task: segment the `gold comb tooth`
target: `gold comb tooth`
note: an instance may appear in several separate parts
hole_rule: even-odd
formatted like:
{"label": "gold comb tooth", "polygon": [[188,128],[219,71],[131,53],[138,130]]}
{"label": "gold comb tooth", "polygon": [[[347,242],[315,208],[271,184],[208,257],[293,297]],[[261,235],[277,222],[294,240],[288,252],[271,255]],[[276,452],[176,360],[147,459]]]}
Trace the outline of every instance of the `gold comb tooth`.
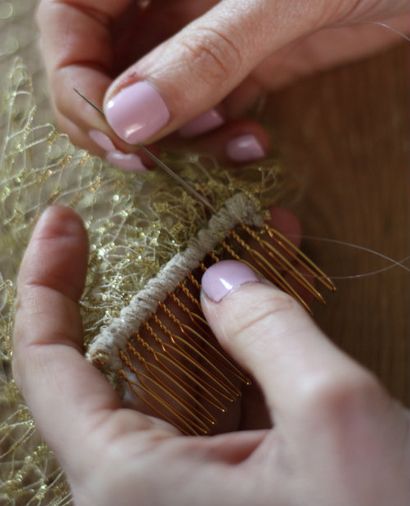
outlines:
{"label": "gold comb tooth", "polygon": [[[158,414],[161,419],[164,419],[179,430],[182,434],[195,436],[202,435],[177,411],[166,400],[144,383],[140,376],[137,376],[138,383],[135,383],[128,380],[128,384],[133,392],[153,409]],[[138,390],[140,390],[155,400],[160,405],[162,409],[157,408],[147,401],[146,397],[138,394]],[[165,415],[169,412],[168,416]]]}
{"label": "gold comb tooth", "polygon": [[[204,385],[200,381],[192,372],[179,362],[176,361],[167,355],[157,353],[160,357],[166,361],[170,362],[172,366],[176,368],[182,374],[187,377],[197,386],[200,391],[201,398],[202,398],[211,405],[219,411],[225,414],[226,410],[224,405],[213,393],[206,389]],[[186,383],[183,378],[178,377],[186,386]],[[163,363],[161,364],[166,367]],[[170,370],[167,368],[168,372]]]}
{"label": "gold comb tooth", "polygon": [[324,298],[320,292],[316,289],[314,285],[307,280],[284,255],[282,255],[278,249],[271,245],[268,241],[264,240],[253,230],[245,224],[241,224],[239,228],[244,231],[258,243],[268,255],[271,258],[293,278],[299,285],[303,287],[312,295],[323,304],[326,303]]}
{"label": "gold comb tooth", "polygon": [[201,309],[200,301],[192,295],[185,283],[185,281],[182,281],[178,286],[177,288],[180,288],[183,293],[187,298],[190,302],[191,301],[200,311]]}
{"label": "gold comb tooth", "polygon": [[270,263],[256,250],[243,241],[235,231],[236,230],[231,230],[227,235],[231,237],[254,258],[255,262],[264,273],[267,278],[274,281],[278,286],[298,300],[309,313],[312,313],[311,309],[301,296],[296,291],[276,268]]}
{"label": "gold comb tooth", "polygon": [[[176,339],[181,341],[186,346],[187,346],[211,367],[215,373],[219,374],[221,381],[219,384],[222,388],[229,392],[236,397],[240,395],[240,391],[210,360],[207,356],[195,347],[196,341],[195,337],[202,341],[204,338],[201,333],[197,332],[186,324],[181,322],[165,305],[164,311],[165,310],[168,316],[174,324],[178,326],[181,332],[186,338],[186,340],[179,335],[164,331],[169,335],[173,342]],[[223,385],[222,381],[228,382],[228,385]]]}
{"label": "gold comb tooth", "polygon": [[[150,382],[160,391],[161,391],[179,406],[181,410],[185,410],[185,412],[178,411],[168,402],[162,397],[161,398],[168,406],[169,410],[190,428],[196,430],[197,435],[201,433],[205,434],[210,430],[201,420],[200,423],[196,420],[197,418],[190,408],[187,407],[183,401],[162,382],[138,369],[129,361],[128,367],[137,378],[141,384],[147,388],[146,381]],[[153,394],[155,391],[150,390]]]}
{"label": "gold comb tooth", "polygon": [[[121,350],[119,353],[121,359],[128,369],[137,379],[138,383],[131,381],[124,371],[122,371],[127,383],[138,398],[147,404],[156,412],[160,414],[161,418],[165,418],[169,423],[177,427],[182,433],[189,434],[195,433],[191,425],[187,424],[183,417],[182,417],[170,406],[168,402],[151,389],[145,385],[141,379],[140,373],[131,362],[128,356]],[[180,423],[175,422],[175,420],[166,415],[148,401],[145,396],[141,396],[135,391],[136,387],[157,401],[166,411],[174,415]],[[141,364],[145,363],[144,357],[137,352]],[[182,421],[182,427],[180,424]]]}
{"label": "gold comb tooth", "polygon": [[[200,407],[202,407],[192,394],[190,394],[183,389],[178,381],[171,376],[167,374],[159,367],[155,364],[148,362],[146,364],[146,368],[152,378],[161,385],[164,391],[168,392],[168,395],[176,401],[196,422],[197,427],[200,428],[206,432],[210,430],[210,425],[215,425],[215,419],[209,418],[205,415],[201,409],[198,409],[198,403]],[[182,390],[187,396],[190,401],[194,404],[189,406],[186,399],[176,394],[175,391],[171,390],[169,385],[165,384],[160,375],[165,375],[167,379],[171,381],[177,388]]]}
{"label": "gold comb tooth", "polygon": [[[215,373],[219,374],[221,378],[221,381],[226,381],[227,383],[226,388],[230,390],[233,395],[240,396],[241,392],[239,388],[235,386],[229,378],[219,369],[213,364],[207,356],[200,352],[186,340],[188,346],[192,347],[192,350],[199,354],[202,359],[213,369]],[[201,340],[203,336],[197,333],[196,331],[185,324],[183,324],[183,327],[189,329],[193,336]]]}
{"label": "gold comb tooth", "polygon": [[[131,381],[126,373],[123,369],[119,369],[118,373],[120,378],[122,378],[123,382],[127,384],[136,397],[141,401],[154,413],[160,418],[165,421],[177,428],[182,434],[188,435],[192,435],[192,432],[185,429],[177,422],[169,417],[168,415],[159,409],[147,399],[147,395],[152,396],[151,393],[146,391],[141,385]],[[142,391],[146,395],[142,395],[138,390]],[[161,402],[156,399],[163,406],[162,400]]]}
{"label": "gold comb tooth", "polygon": [[176,296],[175,292],[171,292],[169,296],[175,304],[183,313],[187,315],[191,322],[195,325],[198,330],[202,329],[207,330],[207,326],[210,332],[209,327],[205,319],[201,317],[199,313],[192,311]]}
{"label": "gold comb tooth", "polygon": [[[211,384],[207,384],[209,388],[213,388],[220,395],[233,402],[240,394],[240,390],[232,388],[222,382],[225,380],[228,384],[232,385],[231,381],[224,375],[219,370],[212,362],[191,343],[186,339],[176,334],[172,334],[174,340],[181,342],[184,346],[178,346],[178,342],[174,342],[175,346],[171,348],[177,353],[181,354],[195,367],[199,370],[212,382],[218,385],[220,389],[218,392]],[[219,375],[219,379],[213,377],[210,373],[197,359],[190,355],[185,351],[185,347],[187,347],[192,351],[199,355],[201,359],[205,361],[215,373]],[[185,331],[182,324],[178,321],[181,331],[185,336]],[[172,346],[172,344],[164,343],[164,346]]]}
{"label": "gold comb tooth", "polygon": [[[198,336],[202,343],[209,348],[211,354],[215,355],[222,360],[225,366],[241,381],[247,385],[251,385],[251,382],[241,370],[228,358],[224,352],[220,350],[209,341],[214,337],[205,319],[201,317],[198,313],[194,313],[189,310],[189,308],[172,293],[170,295],[172,299],[189,318],[199,331],[200,330],[205,331],[206,337],[198,333]],[[158,317],[154,316],[155,320],[158,325],[162,325]],[[197,317],[199,321],[204,325],[200,326],[193,317]]]}
{"label": "gold comb tooth", "polygon": [[[227,386],[223,384],[221,380],[212,376],[197,360],[187,353],[184,348],[168,343],[162,342],[163,351],[169,352],[169,349],[181,356],[193,366],[206,376],[210,382],[206,382],[208,388],[212,389],[213,391],[233,403],[238,396],[237,392],[230,390]],[[219,372],[214,365],[209,362],[194,346],[185,339],[177,334],[173,334],[173,338],[178,340],[201,356],[201,358],[205,359],[213,369]],[[180,326],[181,331],[185,334],[184,329]],[[176,319],[176,317],[171,313],[172,317]],[[205,382],[204,378],[200,379]],[[167,311],[169,311],[167,307]]]}
{"label": "gold comb tooth", "polygon": [[206,382],[202,380],[203,383],[187,368],[173,357],[166,353],[156,352],[162,358],[172,364],[173,367],[177,368],[180,372],[186,376],[201,390],[201,394],[209,404],[213,405],[217,409],[222,412],[226,411],[225,407],[219,399],[210,391],[205,388],[207,387],[212,390],[212,387]]}
{"label": "gold comb tooth", "polygon": [[221,259],[213,250],[212,252],[208,252],[207,256],[208,255],[209,255],[215,263],[219,262]]}
{"label": "gold comb tooth", "polygon": [[264,277],[262,272],[254,265],[252,264],[247,260],[240,257],[225,240],[221,242],[221,246],[226,253],[232,258],[245,264],[246,265],[251,269],[255,271],[262,277]]}
{"label": "gold comb tooth", "polygon": [[[198,336],[202,343],[207,346],[212,354],[216,354],[218,358],[222,359],[224,363],[229,369],[234,374],[243,382],[248,385],[251,384],[250,380],[245,375],[226,355],[222,350],[220,350],[210,342],[210,339],[214,339],[212,332],[206,320],[199,314],[190,310],[181,300],[176,297],[175,293],[171,293],[170,296],[175,303],[190,319],[198,331]],[[200,333],[205,332],[205,336]],[[196,317],[197,321],[194,321]],[[202,324],[201,326],[198,321]]]}
{"label": "gold comb tooth", "polygon": [[[161,367],[146,361],[146,369],[154,368],[169,379],[189,397],[197,408],[192,407],[196,412],[202,415],[211,425],[215,425],[216,419],[203,403],[200,403],[198,399],[193,394],[192,392],[199,393],[194,389],[185,381],[183,377],[179,376],[160,360],[165,356],[160,352],[156,352],[151,346],[152,353],[157,363],[161,364]],[[138,353],[134,345],[128,341],[127,348],[134,356]],[[164,358],[167,360],[168,356]]]}
{"label": "gold comb tooth", "polygon": [[128,348],[135,357],[138,353],[135,346],[138,343],[145,348],[149,347],[150,351],[152,354],[156,362],[161,363],[161,365],[167,372],[170,376],[177,379],[184,385],[187,384],[186,388],[187,390],[191,389],[194,393],[196,390],[188,384],[180,377],[175,374],[164,362],[170,362],[174,367],[178,364],[173,358],[164,353],[153,348],[144,340],[138,335],[134,335],[135,345],[129,340],[127,343],[127,350]]}
{"label": "gold comb tooth", "polygon": [[280,232],[266,224],[262,227],[269,237],[279,243],[287,253],[295,259],[302,263],[306,270],[331,291],[336,291],[336,287],[333,282],[314,262],[295,245]]}
{"label": "gold comb tooth", "polygon": [[[249,379],[245,375],[222,350],[220,350],[212,344],[211,339],[214,339],[212,332],[208,325],[206,320],[197,313],[190,311],[189,308],[172,293],[170,296],[177,306],[184,312],[194,325],[198,333],[197,336],[203,345],[207,347],[207,351],[210,355],[210,357],[221,359],[224,367],[227,368],[229,372],[235,375],[239,380],[247,385],[251,383]],[[167,330],[157,316],[155,314],[154,316],[156,324],[165,332]],[[198,318],[199,322],[193,318]],[[203,332],[206,335],[202,335]]]}

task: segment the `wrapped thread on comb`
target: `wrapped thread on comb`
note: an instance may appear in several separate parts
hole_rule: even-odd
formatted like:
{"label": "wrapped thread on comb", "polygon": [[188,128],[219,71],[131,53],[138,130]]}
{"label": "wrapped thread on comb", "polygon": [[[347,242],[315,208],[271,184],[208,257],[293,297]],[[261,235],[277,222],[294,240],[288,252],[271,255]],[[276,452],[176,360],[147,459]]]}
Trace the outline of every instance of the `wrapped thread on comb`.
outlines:
{"label": "wrapped thread on comb", "polygon": [[[225,206],[211,218],[206,228],[202,229],[183,252],[175,255],[131,302],[109,326],[103,329],[90,345],[87,358],[103,370],[124,393],[133,394],[154,414],[169,422],[186,435],[203,435],[211,433],[219,420],[240,397],[243,386],[250,384],[250,380],[225,354],[216,341],[202,314],[199,298],[201,277],[206,268],[222,259],[241,260],[295,298],[309,311],[308,305],[294,287],[299,286],[320,301],[325,302],[318,288],[300,273],[300,268],[327,289],[334,290],[334,284],[295,246],[277,231],[264,223],[261,215],[252,200],[243,194],[237,194],[226,202]],[[293,282],[285,280],[284,271]]]}

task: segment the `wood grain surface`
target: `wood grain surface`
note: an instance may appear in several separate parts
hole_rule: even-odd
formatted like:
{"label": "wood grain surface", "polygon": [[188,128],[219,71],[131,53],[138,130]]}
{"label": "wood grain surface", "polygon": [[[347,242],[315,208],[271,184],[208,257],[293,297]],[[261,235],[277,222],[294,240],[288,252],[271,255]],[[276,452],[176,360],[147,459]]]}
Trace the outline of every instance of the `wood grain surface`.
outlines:
{"label": "wood grain surface", "polygon": [[[291,206],[300,218],[306,235],[345,241],[372,249],[398,260],[410,255],[410,45],[401,45],[367,60],[351,64],[305,80],[271,98],[266,113],[276,126],[276,140],[280,148],[280,154],[287,168],[303,186],[302,196]],[[386,272],[364,277],[336,280],[338,292],[328,297],[328,305],[315,310],[317,321],[338,346],[375,372],[391,392],[406,404],[410,405],[410,273],[394,267]],[[303,246],[331,276],[351,276],[389,267],[389,263],[364,251],[306,238]]]}

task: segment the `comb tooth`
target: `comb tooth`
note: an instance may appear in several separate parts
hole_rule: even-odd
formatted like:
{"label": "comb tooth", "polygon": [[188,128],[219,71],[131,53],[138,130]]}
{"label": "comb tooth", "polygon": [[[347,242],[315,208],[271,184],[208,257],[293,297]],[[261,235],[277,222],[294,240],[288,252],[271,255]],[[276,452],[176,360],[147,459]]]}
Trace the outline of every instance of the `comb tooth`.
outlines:
{"label": "comb tooth", "polygon": [[[166,353],[172,356],[172,353],[176,354],[189,362],[191,366],[203,373],[205,377],[201,377],[200,380],[203,383],[202,388],[212,390],[217,395],[224,398],[230,402],[234,402],[238,396],[229,391],[218,379],[213,377],[197,360],[190,355],[180,346],[174,345],[170,343],[162,343],[162,347]],[[185,340],[179,336],[174,335],[176,338],[186,344]],[[191,348],[193,348],[191,344]]]}
{"label": "comb tooth", "polygon": [[264,277],[263,273],[254,265],[245,259],[242,259],[228,243],[225,240],[221,242],[221,245],[227,254],[234,259],[246,265],[252,270],[256,271],[261,277]]}
{"label": "comb tooth", "polygon": [[200,290],[201,288],[200,284],[193,275],[192,273],[189,273],[187,277],[192,283],[196,289]]}
{"label": "comb tooth", "polygon": [[[150,391],[151,395],[156,393],[160,399],[168,406],[168,410],[182,422],[187,425],[190,429],[194,430],[196,434],[206,433],[210,430],[201,420],[199,425],[197,419],[197,418],[190,408],[185,405],[184,401],[168,388],[164,383],[136,368],[129,360],[128,363],[128,367],[137,378],[140,384]],[[156,392],[151,389],[147,386],[147,381],[156,387],[161,392],[162,392],[175,403],[179,406],[182,411],[179,411]],[[121,357],[124,362],[125,358]]]}
{"label": "comb tooth", "polygon": [[[188,404],[186,400],[177,395],[161,378],[157,373],[159,372],[162,373],[161,369],[157,365],[153,364],[147,362],[147,371],[150,373],[149,378],[153,380],[157,385],[161,387],[163,391],[167,393],[171,399],[172,399],[186,412],[189,417],[194,420],[197,428],[206,432],[209,432],[210,427],[198,416],[203,414],[200,411],[198,415],[198,410]],[[174,380],[173,382],[179,388],[179,383]],[[166,374],[167,379],[173,379]],[[155,369],[158,369],[156,374]],[[211,422],[212,426],[214,424]]]}
{"label": "comb tooth", "polygon": [[245,224],[241,224],[240,229],[244,231],[255,240],[268,255],[271,258],[295,280],[299,285],[303,287],[312,295],[323,304],[325,304],[325,300],[320,292],[316,289],[314,285],[307,280],[285,256],[280,253],[280,251],[267,241],[262,239],[255,231]]}
{"label": "comb tooth", "polygon": [[208,254],[216,264],[218,262],[221,260],[214,251],[210,252]]}
{"label": "comb tooth", "polygon": [[[124,352],[120,351],[119,354],[122,361],[133,374],[134,374],[138,381],[138,383],[133,382],[125,375],[128,384],[132,390],[143,402],[147,403],[147,399],[136,392],[136,387],[141,390],[154,399],[169,413],[175,416],[179,423],[177,425],[173,418],[166,417],[170,424],[176,425],[181,432],[188,434],[198,435],[198,434],[189,422],[168,403],[164,398],[147,386],[145,384],[141,378],[142,373],[135,368]],[[164,413],[156,408],[151,404],[147,404],[156,412],[160,414],[161,418],[164,418]]]}
{"label": "comb tooth", "polygon": [[[158,381],[154,378],[146,374],[139,371],[139,380],[145,387],[147,381],[151,383],[161,392],[170,398],[178,407],[172,405],[172,403],[168,402],[169,410],[172,406],[172,413],[175,414],[189,426],[194,429],[196,434],[207,434],[209,431],[209,427],[196,416],[192,411],[192,409],[188,408],[183,401],[161,382]],[[143,380],[140,380],[142,376]],[[159,391],[157,395],[160,395]],[[166,400],[162,397],[163,400]]]}
{"label": "comb tooth", "polygon": [[[164,354],[156,351],[156,356],[160,356],[161,358],[169,363],[192,381],[196,387],[200,389],[202,397],[210,404],[220,411],[225,412],[225,407],[222,403],[211,390],[215,390],[215,388],[206,381],[198,379],[191,371],[169,354]],[[185,385],[191,388],[189,384],[185,382]]]}
{"label": "comb tooth", "polygon": [[314,262],[281,233],[266,224],[263,227],[268,236],[277,241],[286,252],[293,258],[301,263],[306,269],[312,275],[325,286],[332,291],[336,291],[336,287],[332,281]]}
{"label": "comb tooth", "polygon": [[[172,419],[165,413],[147,399],[147,395],[154,396],[144,388],[141,385],[131,381],[128,376],[123,369],[119,369],[119,377],[122,377],[123,381],[128,385],[131,390],[138,398],[141,401],[148,407],[156,414],[162,419],[175,427],[183,434],[188,435],[193,435],[192,431],[188,431],[182,427],[179,423]],[[162,405],[163,405],[162,400],[155,399]],[[142,391],[146,395],[142,395],[138,390]]]}
{"label": "comb tooth", "polygon": [[[215,355],[222,360],[224,364],[229,370],[233,374],[241,381],[250,386],[250,381],[230,359],[226,355],[210,342],[210,339],[213,338],[212,332],[208,325],[207,321],[198,314],[190,311],[188,307],[179,300],[173,292],[171,296],[173,300],[184,313],[187,314],[199,332],[198,333],[198,337],[204,345],[208,347],[211,353]],[[204,325],[202,326],[192,318],[195,317]],[[161,326],[161,322],[156,319],[157,324]],[[201,335],[201,331],[205,332],[205,336]]]}
{"label": "comb tooth", "polygon": [[[220,392],[220,394],[227,398],[232,402],[240,395],[240,390],[234,386],[230,380],[199,350],[191,343],[196,341],[193,337],[199,337],[200,335],[187,325],[182,323],[166,306],[163,306],[163,310],[175,325],[177,325],[183,335],[188,337],[188,340],[177,334],[172,334],[173,338],[180,341],[192,351],[196,353],[203,360],[209,365],[212,370],[220,376],[220,379],[215,378],[196,360],[191,357],[193,356],[185,357],[188,359],[204,374],[212,381],[218,384],[219,387],[227,393]],[[233,395],[234,397],[228,397],[227,394]],[[222,383],[223,379],[228,384]]]}
{"label": "comb tooth", "polygon": [[[152,375],[158,379],[158,372],[165,377],[183,391],[184,394],[192,401],[194,405],[192,409],[197,413],[204,417],[211,425],[215,425],[216,420],[206,407],[195,398],[186,386],[186,382],[180,377],[175,374],[164,364],[161,361],[158,357],[162,355],[150,347],[156,361],[162,365],[160,367],[154,363],[146,361],[145,364],[146,369],[150,371]],[[133,344],[129,340],[127,343],[127,348],[133,356],[137,356],[138,352]],[[157,373],[152,373],[151,369],[155,370]]]}
{"label": "comb tooth", "polygon": [[[220,381],[212,376],[198,361],[198,360],[188,353],[184,347],[177,344],[162,343],[162,347],[166,353],[169,353],[168,348],[175,353],[179,354],[199,370],[209,379],[213,381],[217,385],[223,389],[226,393],[219,391],[213,386],[201,378],[206,384],[208,388],[212,388],[222,396],[226,398],[232,402],[240,395],[240,391],[235,391],[222,383],[223,380],[228,381],[226,377],[222,375],[222,380],[220,377]],[[176,338],[192,351],[196,353],[211,366],[214,371],[221,374],[217,368],[207,360],[205,356],[200,352],[191,344],[181,337],[175,335]],[[235,397],[229,397],[228,394]]]}
{"label": "comb tooth", "polygon": [[[139,375],[137,376],[138,384],[128,382],[132,388],[134,386],[138,388],[150,396],[159,403],[165,412],[171,413],[171,418],[168,416],[169,423],[173,425],[178,427],[181,432],[187,435],[200,435],[191,424],[179,413],[161,396],[146,385]],[[162,418],[164,415],[162,410],[157,410]],[[172,414],[174,418],[176,419],[172,418]]]}
{"label": "comb tooth", "polygon": [[[166,369],[171,376],[176,376],[160,359],[164,360],[169,363],[187,377],[199,388],[201,388],[202,394],[206,401],[220,411],[225,412],[224,406],[212,393],[207,391],[205,388],[195,376],[171,355],[166,352],[162,353],[149,346],[147,342],[140,337],[138,333],[131,336],[145,349],[151,352],[156,360]],[[141,363],[145,363],[145,359],[140,355],[133,345],[132,349],[136,352],[132,352]],[[194,388],[181,378],[177,378],[189,389]],[[140,357],[142,357],[142,362],[140,358]]]}
{"label": "comb tooth", "polygon": [[[233,386],[235,395],[239,395],[239,391],[226,376],[221,370],[217,369],[212,362],[212,358],[218,358],[222,360],[223,364],[228,370],[228,372],[238,377],[239,380],[246,384],[250,384],[250,380],[235,366],[229,358],[225,356],[223,352],[219,350],[209,341],[212,337],[211,330],[204,319],[205,328],[195,324],[196,330],[176,319],[175,314],[172,319],[176,325],[178,325],[188,341],[188,345],[208,363],[215,371],[219,373],[222,378],[227,381]],[[160,327],[163,332],[168,335],[170,340],[174,341],[174,337],[162,323],[157,316],[154,316],[156,324]],[[191,346],[194,345],[199,341],[207,347],[208,356],[201,354],[198,349]],[[192,316],[188,308],[185,305],[185,311],[187,311],[190,318]],[[180,302],[183,308],[184,305]]]}
{"label": "comb tooth", "polygon": [[[201,307],[199,299],[193,296],[188,287],[186,286],[185,281],[182,281],[178,286],[186,297],[190,301],[201,311]],[[191,275],[193,278],[192,274]]]}
{"label": "comb tooth", "polygon": [[[240,389],[235,386],[228,377],[211,362],[207,356],[197,350],[186,340],[187,345],[191,347],[193,351],[199,354],[202,359],[218,374],[227,382],[231,388],[230,389],[235,396],[240,396]],[[193,336],[200,340],[204,337],[197,333],[196,331],[185,324],[182,324],[184,328],[189,330]],[[228,384],[227,387],[228,389]]]}
{"label": "comb tooth", "polygon": [[190,310],[186,304],[184,304],[180,298],[176,296],[175,292],[169,293],[169,295],[174,303],[176,304],[178,308],[182,310],[189,318],[198,330],[204,329],[201,323],[208,327],[206,320],[202,318],[200,314]]}
{"label": "comb tooth", "polygon": [[309,313],[312,313],[311,309],[303,299],[272,264],[266,261],[266,259],[257,251],[251,247],[241,239],[235,231],[231,230],[228,235],[234,239],[240,246],[253,256],[257,266],[265,273],[265,277],[274,281],[278,286],[298,300]]}
{"label": "comb tooth", "polygon": [[[198,388],[200,390],[201,396],[204,400],[217,409],[223,413],[227,411],[226,410],[224,404],[210,391],[206,389],[207,385],[202,382],[188,369],[183,365],[168,355],[160,354],[162,359],[168,362],[185,376],[189,378]],[[183,383],[184,379],[179,378]]]}
{"label": "comb tooth", "polygon": [[247,260],[240,257],[235,251],[227,242],[226,240],[225,240],[221,242],[221,245],[227,254],[234,259],[246,265],[252,270],[256,271],[261,277],[265,277],[262,271],[255,265],[251,263]]}
{"label": "comb tooth", "polygon": [[224,398],[230,402],[234,402],[239,394],[236,394],[229,390],[221,381],[214,377],[196,360],[189,355],[178,347],[176,347],[170,344],[166,344],[165,346],[169,346],[171,350],[186,359],[189,363],[203,374],[210,382],[204,378],[200,378],[208,388],[213,390],[216,394]]}

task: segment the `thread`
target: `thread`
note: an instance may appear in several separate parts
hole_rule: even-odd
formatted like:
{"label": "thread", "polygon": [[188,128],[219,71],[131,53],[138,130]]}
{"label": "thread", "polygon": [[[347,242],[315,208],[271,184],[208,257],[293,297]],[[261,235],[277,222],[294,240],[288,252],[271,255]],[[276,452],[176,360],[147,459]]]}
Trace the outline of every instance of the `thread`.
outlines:
{"label": "thread", "polygon": [[410,36],[403,32],[393,27],[392,26],[382,22],[369,22],[369,24],[375,25],[383,28],[397,35],[406,41],[410,43]]}
{"label": "thread", "polygon": [[384,260],[391,265],[368,272],[341,276],[342,275],[337,275],[327,274],[330,279],[335,280],[351,280],[369,277],[384,273],[393,269],[398,268],[410,274],[410,267],[407,267],[405,264],[410,261],[410,255],[398,260],[395,259],[378,251],[365,246],[356,244],[346,241],[328,238],[324,238],[320,237],[302,234],[303,235],[297,235],[287,234],[287,237],[292,238],[299,238],[310,241],[334,244],[368,253]]}

